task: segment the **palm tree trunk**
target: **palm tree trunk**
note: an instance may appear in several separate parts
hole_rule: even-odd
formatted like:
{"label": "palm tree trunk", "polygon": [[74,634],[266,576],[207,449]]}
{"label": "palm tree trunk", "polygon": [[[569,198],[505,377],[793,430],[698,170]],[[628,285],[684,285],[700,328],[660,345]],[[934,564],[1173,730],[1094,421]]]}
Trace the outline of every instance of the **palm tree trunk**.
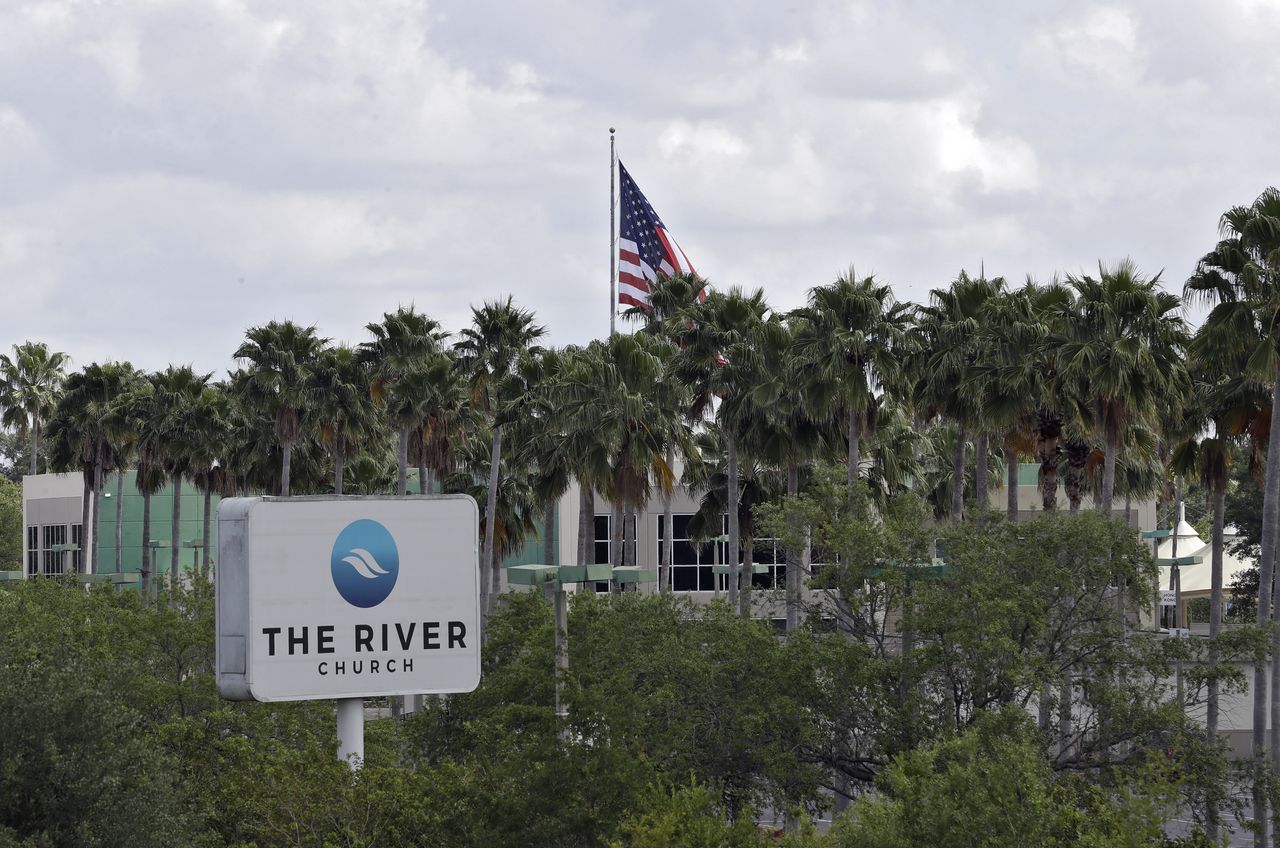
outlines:
{"label": "palm tree trunk", "polygon": [[578,565],[594,564],[594,543],[595,539],[594,526],[594,495],[591,486],[579,481],[578,551]]}
{"label": "palm tree trunk", "polygon": [[425,455],[423,452],[419,457],[417,465],[418,475],[419,494],[428,494],[427,481],[427,473],[426,466]]}
{"label": "palm tree trunk", "polygon": [[338,448],[335,452],[334,459],[335,472],[334,473],[334,494],[339,496],[343,495],[343,481],[345,466],[345,444],[339,440]]}
{"label": "palm tree trunk", "polygon": [[[495,522],[497,507],[497,493],[499,481],[502,436],[500,426],[494,425],[491,449],[491,463],[486,501],[486,515],[481,584],[482,600],[486,615],[492,611],[494,602],[500,583],[497,571],[498,563],[494,553]],[[401,430],[401,452],[407,450],[407,430]],[[404,465],[402,461],[401,466],[401,494],[403,494],[404,478]]]}
{"label": "palm tree trunk", "polygon": [[[1209,743],[1216,744],[1219,721],[1219,682],[1217,678],[1218,651],[1215,639],[1221,632],[1224,534],[1225,518],[1225,487],[1215,482],[1212,498],[1213,520],[1211,566],[1211,587],[1209,629],[1209,673],[1206,718],[1206,730]],[[1218,804],[1211,794],[1206,813],[1207,836],[1216,844],[1218,827]]]}
{"label": "palm tree trunk", "polygon": [[[785,595],[786,611],[786,632],[790,633],[798,629],[800,600],[799,593],[802,552],[796,547],[789,545],[786,551]],[[798,496],[799,476],[798,464],[793,461],[788,464],[787,473],[787,494],[788,506],[794,509],[795,500]],[[793,538],[798,538],[799,529],[797,519],[794,515],[789,518],[790,530]]]}
{"label": "palm tree trunk", "polygon": [[623,524],[624,512],[623,506],[620,500],[611,505],[610,536],[610,566],[616,568],[623,566],[624,544],[625,540]]}
{"label": "palm tree trunk", "polygon": [[633,567],[637,565],[638,543],[638,515],[633,505],[629,505],[624,522],[624,564]]}
{"label": "palm tree trunk", "polygon": [[115,491],[115,541],[114,570],[118,575],[121,571],[122,559],[123,519],[123,489],[124,469],[120,468],[117,472]]}
{"label": "palm tree trunk", "polygon": [[953,456],[953,467],[951,509],[951,520],[957,524],[962,520],[965,483],[965,466],[967,433],[965,428],[960,426],[957,433]]}
{"label": "palm tree trunk", "polygon": [[860,438],[861,432],[860,415],[850,399],[847,428],[848,452],[847,484],[851,489],[859,476],[860,467]]}
{"label": "palm tree trunk", "polygon": [[40,429],[40,422],[38,416],[32,416],[33,420],[31,431],[31,445],[30,468],[30,474],[34,476],[38,473],[39,439]]}
{"label": "palm tree trunk", "polygon": [[281,444],[282,450],[282,464],[281,487],[280,493],[282,497],[290,497],[290,480],[291,462],[292,442],[285,442]]}
{"label": "palm tree trunk", "polygon": [[173,507],[171,525],[171,563],[170,567],[171,589],[176,588],[178,579],[180,554],[182,549],[181,530],[181,500],[182,474],[175,474],[173,482]]}
{"label": "palm tree trunk", "polygon": [[743,552],[743,562],[741,570],[741,583],[739,599],[739,613],[742,618],[747,619],[751,618],[754,569],[754,543],[753,534],[749,529],[741,533],[743,540],[742,548]]}
{"label": "palm tree trunk", "polygon": [[150,540],[151,518],[151,493],[144,490],[143,497],[142,539],[141,568],[141,583],[144,602],[149,603],[151,598],[151,588],[152,562]]}
{"label": "palm tree trunk", "polygon": [[985,514],[989,509],[988,450],[989,446],[989,434],[985,430],[978,433],[975,444],[975,499],[976,509],[979,516]]}
{"label": "palm tree trunk", "polygon": [[91,481],[92,471],[84,475],[84,484],[82,500],[82,517],[80,539],[79,571],[83,571],[89,562],[91,519],[93,487]]}
{"label": "palm tree trunk", "polygon": [[[660,560],[659,591],[663,594],[670,592],[670,572],[673,556],[673,540],[672,491],[665,491],[663,499],[663,525],[665,529]],[[674,451],[668,447],[666,454],[666,462],[669,469],[674,468]]]}
{"label": "palm tree trunk", "polygon": [[556,548],[556,538],[553,532],[556,518],[556,499],[549,499],[544,509],[544,530],[543,534],[544,550],[544,564],[553,565],[557,563]]}
{"label": "palm tree trunk", "polygon": [[204,492],[203,513],[201,574],[206,577],[210,574],[211,524],[212,489],[207,485]]}
{"label": "palm tree trunk", "polygon": [[1018,482],[1019,478],[1019,459],[1017,449],[1008,448],[1004,450],[1006,466],[1007,506],[1007,517],[1010,522],[1017,521],[1019,508]]}
{"label": "palm tree trunk", "polygon": [[1116,463],[1119,446],[1119,435],[1118,428],[1112,425],[1106,425],[1106,445],[1100,509],[1104,516],[1111,518],[1115,481]]}
{"label": "palm tree trunk", "polygon": [[[1273,770],[1280,764],[1280,633],[1277,629],[1280,625],[1280,604],[1273,603],[1271,611],[1272,630],[1271,673],[1272,688],[1269,702],[1271,719],[1270,742],[1270,757]],[[1273,580],[1274,578],[1274,562],[1273,564]]]}
{"label": "palm tree trunk", "polygon": [[[409,429],[402,426],[399,430],[399,437],[397,449],[397,496],[403,496],[407,495],[407,476]],[[496,463],[491,472],[491,482],[495,475]],[[494,436],[495,442],[499,438],[496,427],[495,428]],[[496,488],[496,482],[491,484]]]}
{"label": "palm tree trunk", "polygon": [[103,484],[104,469],[100,460],[95,462],[94,477],[93,506],[93,515],[92,520],[94,528],[92,550],[92,558],[90,573],[96,574],[100,573],[100,560],[101,548],[98,530],[100,522],[100,503]]}
{"label": "palm tree trunk", "polygon": [[[1275,560],[1277,523],[1280,518],[1280,462],[1268,460],[1265,473],[1257,619],[1259,625],[1265,627],[1271,619],[1271,605]],[[1267,675],[1265,661],[1259,661],[1254,667],[1254,691],[1252,741],[1253,753],[1260,767],[1265,751],[1267,708]],[[1253,795],[1255,825],[1260,829],[1255,844],[1267,844],[1268,825],[1266,789],[1263,781],[1255,780]],[[1269,445],[1280,445],[1280,369],[1277,369],[1273,386]]]}
{"label": "palm tree trunk", "polygon": [[738,519],[739,483],[739,472],[737,455],[736,440],[730,428],[726,426],[725,430],[727,453],[727,487],[728,543],[726,555],[729,573],[728,588],[728,600],[731,608],[737,608],[740,569],[739,556],[739,523]]}

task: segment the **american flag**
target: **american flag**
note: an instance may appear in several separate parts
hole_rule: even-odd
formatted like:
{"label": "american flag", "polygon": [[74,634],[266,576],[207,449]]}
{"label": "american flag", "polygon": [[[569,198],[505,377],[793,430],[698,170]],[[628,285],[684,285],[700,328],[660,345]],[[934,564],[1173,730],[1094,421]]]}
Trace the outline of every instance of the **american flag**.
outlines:
{"label": "american flag", "polygon": [[650,284],[657,281],[659,275],[672,275],[678,273],[695,273],[691,263],[627,171],[619,161],[619,180],[621,189],[618,270],[618,299],[620,303],[645,308],[650,306]]}

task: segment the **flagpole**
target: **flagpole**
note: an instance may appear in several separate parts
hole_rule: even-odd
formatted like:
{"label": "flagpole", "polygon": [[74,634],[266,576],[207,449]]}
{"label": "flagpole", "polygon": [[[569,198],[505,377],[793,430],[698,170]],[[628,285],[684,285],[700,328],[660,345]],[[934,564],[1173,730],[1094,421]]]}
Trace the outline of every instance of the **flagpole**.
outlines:
{"label": "flagpole", "polygon": [[617,162],[615,140],[615,128],[610,127],[610,235],[610,292],[609,315],[610,338],[616,333],[616,313],[618,276],[617,265],[618,260],[616,228],[616,211],[617,207],[616,192],[616,184]]}

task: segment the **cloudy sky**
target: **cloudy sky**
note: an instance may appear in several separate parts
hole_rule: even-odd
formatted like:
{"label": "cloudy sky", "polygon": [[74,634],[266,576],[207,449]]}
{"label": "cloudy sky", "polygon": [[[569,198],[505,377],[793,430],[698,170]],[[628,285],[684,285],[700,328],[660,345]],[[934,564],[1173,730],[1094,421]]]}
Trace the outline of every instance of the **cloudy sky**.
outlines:
{"label": "cloudy sky", "polygon": [[246,327],[278,317],[316,324],[327,337],[358,342],[365,322],[410,301],[456,330],[468,320],[470,305],[508,294],[537,313],[554,343],[584,342],[608,331],[608,127],[619,128],[619,155],[700,271],[719,286],[763,287],[776,308],[790,308],[851,264],[892,284],[901,299],[920,299],[964,268],[1020,279],[1078,271],[1128,255],[1176,290],[1215,237],[1218,215],[1278,181],[1280,4],[1267,0],[1101,3],[929,2],[646,2],[331,0],[0,0],[0,349],[25,339],[44,339],[82,363],[112,357],[154,369],[172,361],[222,371]]}

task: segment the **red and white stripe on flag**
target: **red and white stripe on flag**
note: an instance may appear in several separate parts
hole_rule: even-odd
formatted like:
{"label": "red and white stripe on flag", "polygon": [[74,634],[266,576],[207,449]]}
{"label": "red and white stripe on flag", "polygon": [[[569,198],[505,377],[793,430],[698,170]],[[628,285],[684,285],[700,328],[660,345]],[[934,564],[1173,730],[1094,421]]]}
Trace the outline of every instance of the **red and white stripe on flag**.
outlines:
{"label": "red and white stripe on flag", "polygon": [[660,261],[657,269],[652,268],[642,257],[635,241],[619,238],[618,285],[618,298],[620,303],[645,308],[649,307],[651,284],[657,282],[659,274],[666,276],[697,273],[678,242],[662,227],[654,227],[654,233],[661,247]]}

